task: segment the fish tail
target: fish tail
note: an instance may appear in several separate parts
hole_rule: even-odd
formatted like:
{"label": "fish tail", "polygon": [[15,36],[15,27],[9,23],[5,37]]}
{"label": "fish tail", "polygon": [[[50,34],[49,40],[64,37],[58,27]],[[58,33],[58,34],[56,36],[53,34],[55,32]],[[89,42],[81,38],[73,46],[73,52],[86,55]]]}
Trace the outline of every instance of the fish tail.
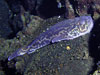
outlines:
{"label": "fish tail", "polygon": [[19,56],[18,53],[18,51],[16,51],[8,57],[8,61],[9,61],[18,56]]}
{"label": "fish tail", "polygon": [[25,54],[26,53],[21,51],[23,50],[19,49],[13,53],[8,57],[8,61],[9,61],[18,56],[20,56]]}

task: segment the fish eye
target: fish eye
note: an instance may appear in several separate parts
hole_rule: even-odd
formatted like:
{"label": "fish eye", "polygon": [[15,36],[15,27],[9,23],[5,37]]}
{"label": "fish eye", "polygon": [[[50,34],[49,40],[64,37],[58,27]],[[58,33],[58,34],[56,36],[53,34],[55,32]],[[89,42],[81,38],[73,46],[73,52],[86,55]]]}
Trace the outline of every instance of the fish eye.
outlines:
{"label": "fish eye", "polygon": [[80,20],[80,25],[84,25],[85,23],[85,21],[83,19],[81,22]]}

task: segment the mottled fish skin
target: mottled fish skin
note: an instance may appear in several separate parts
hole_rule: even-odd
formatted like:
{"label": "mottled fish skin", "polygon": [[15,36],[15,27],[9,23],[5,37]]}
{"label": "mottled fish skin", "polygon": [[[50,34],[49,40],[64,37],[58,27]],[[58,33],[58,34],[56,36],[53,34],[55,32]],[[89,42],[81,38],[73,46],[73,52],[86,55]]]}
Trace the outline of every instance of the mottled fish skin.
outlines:
{"label": "mottled fish skin", "polygon": [[12,59],[16,57],[24,54],[27,53],[29,54],[34,52],[36,50],[49,44],[52,42],[53,43],[58,42],[62,40],[70,40],[86,34],[90,32],[93,27],[93,21],[91,17],[92,16],[80,16],[82,17],[77,17],[73,19],[66,20],[59,22],[53,26],[48,30],[47,31],[42,33],[25,48],[21,48],[19,49],[10,56],[9,56],[8,60],[10,61]]}

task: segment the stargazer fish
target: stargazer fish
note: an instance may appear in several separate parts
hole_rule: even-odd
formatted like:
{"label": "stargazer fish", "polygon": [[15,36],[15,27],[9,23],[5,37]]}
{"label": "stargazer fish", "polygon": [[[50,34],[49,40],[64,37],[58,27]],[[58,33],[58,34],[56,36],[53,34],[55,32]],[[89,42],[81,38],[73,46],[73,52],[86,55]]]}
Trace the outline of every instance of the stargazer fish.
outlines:
{"label": "stargazer fish", "polygon": [[28,54],[35,52],[36,50],[49,44],[52,43],[58,42],[64,40],[71,40],[78,37],[86,34],[90,32],[93,27],[93,21],[91,17],[92,16],[79,16],[81,17],[77,17],[73,19],[70,19],[59,22],[53,26],[48,30],[47,31],[42,33],[34,40],[26,47],[22,48],[19,49],[12,54],[8,58],[9,61],[18,56],[19,56],[23,55],[27,53]]}

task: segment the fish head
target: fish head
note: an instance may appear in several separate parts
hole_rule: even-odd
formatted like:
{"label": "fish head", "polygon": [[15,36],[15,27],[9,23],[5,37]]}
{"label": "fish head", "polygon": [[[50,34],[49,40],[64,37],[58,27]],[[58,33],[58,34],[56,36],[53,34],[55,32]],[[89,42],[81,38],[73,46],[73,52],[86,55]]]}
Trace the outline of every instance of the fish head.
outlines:
{"label": "fish head", "polygon": [[82,17],[78,17],[72,20],[74,21],[71,23],[71,26],[74,26],[72,27],[70,27],[70,31],[67,33],[69,35],[65,36],[65,40],[66,39],[68,40],[73,39],[86,34],[89,33],[90,33],[91,29],[92,31],[93,25],[93,21],[91,16],[80,16]]}
{"label": "fish head", "polygon": [[77,25],[79,31],[77,31],[81,34],[79,35],[83,35],[90,32],[92,30],[93,26],[93,21],[91,16],[81,16],[79,19],[79,20],[76,25]]}

